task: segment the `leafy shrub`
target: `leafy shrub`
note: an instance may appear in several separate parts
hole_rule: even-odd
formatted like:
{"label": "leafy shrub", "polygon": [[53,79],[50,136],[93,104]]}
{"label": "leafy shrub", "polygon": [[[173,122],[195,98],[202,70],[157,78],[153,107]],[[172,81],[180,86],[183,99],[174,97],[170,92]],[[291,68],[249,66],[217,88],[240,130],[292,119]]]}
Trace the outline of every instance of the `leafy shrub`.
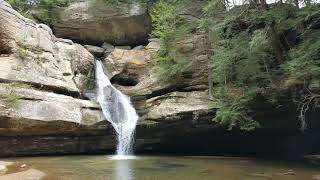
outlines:
{"label": "leafy shrub", "polygon": [[26,49],[19,47],[18,47],[16,52],[19,58],[21,58],[23,61],[27,56],[28,54],[27,49]]}
{"label": "leafy shrub", "polygon": [[52,26],[58,17],[61,10],[64,7],[68,4],[66,0],[40,0],[35,3],[35,7],[34,7],[38,12],[38,13],[34,15],[36,19],[43,23],[45,23],[48,25]]}
{"label": "leafy shrub", "polygon": [[33,18],[32,15],[31,11],[32,9],[33,3],[30,3],[33,1],[21,0],[7,0],[8,2],[13,8],[14,9],[19,12],[24,16],[32,19]]}
{"label": "leafy shrub", "polygon": [[300,45],[294,48],[289,51],[289,55],[290,59],[287,63],[283,65],[284,69],[291,77],[296,78],[302,80],[309,80],[313,78],[318,78],[320,75],[320,39],[317,37],[320,37],[320,32],[316,31],[312,31],[305,34],[303,41]]}
{"label": "leafy shrub", "polygon": [[31,46],[30,46],[19,40],[16,41],[17,46],[16,53],[19,58],[23,60],[28,56],[28,50],[31,49]]}
{"label": "leafy shrub", "polygon": [[12,108],[16,106],[18,101],[19,97],[17,94],[13,93],[6,93],[4,94],[0,94],[0,102],[2,102],[7,106]]}
{"label": "leafy shrub", "polygon": [[215,118],[212,120],[214,121],[225,127],[229,130],[231,130],[235,127],[237,127],[241,129],[242,130],[250,131],[260,126],[258,122],[254,121],[248,114],[248,102],[250,101],[243,96],[237,97],[238,98],[224,96],[224,98],[221,97],[219,105],[219,109],[217,110]]}

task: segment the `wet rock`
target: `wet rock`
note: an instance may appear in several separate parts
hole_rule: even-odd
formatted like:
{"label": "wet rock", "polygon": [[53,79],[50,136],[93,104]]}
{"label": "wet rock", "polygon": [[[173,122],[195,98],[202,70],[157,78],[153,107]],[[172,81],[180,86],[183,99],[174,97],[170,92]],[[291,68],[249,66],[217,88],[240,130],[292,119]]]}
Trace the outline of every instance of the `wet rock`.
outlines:
{"label": "wet rock", "polygon": [[316,165],[320,165],[320,155],[316,154],[312,154],[314,155],[307,155],[303,156],[303,158],[310,162],[312,164]]}
{"label": "wet rock", "polygon": [[320,174],[318,175],[313,175],[312,178],[314,180],[320,180]]}
{"label": "wet rock", "polygon": [[114,49],[115,47],[111,44],[106,42],[105,41],[101,47],[105,50],[106,55],[107,54],[111,53]]}
{"label": "wet rock", "polygon": [[100,57],[104,55],[104,48],[99,47],[90,45],[84,45],[85,48],[92,54],[96,57]]}
{"label": "wet rock", "polygon": [[290,169],[291,170],[289,170],[286,172],[278,173],[278,175],[295,175],[294,171]]}
{"label": "wet rock", "polygon": [[153,39],[149,39],[149,42],[147,46],[146,45],[146,49],[153,51],[156,51],[160,49],[161,44],[160,39],[155,38]]}
{"label": "wet rock", "polygon": [[8,174],[1,176],[1,180],[19,180],[24,179],[29,180],[39,180],[45,177],[47,175],[43,172],[32,168],[27,170],[15,173]]}
{"label": "wet rock", "polygon": [[271,178],[269,179],[273,178],[273,176],[268,174],[260,173],[249,173],[251,174],[247,174],[254,177],[267,178]]}
{"label": "wet rock", "polygon": [[7,168],[6,166],[2,165],[0,165],[0,175],[2,175],[6,173],[8,169]]}
{"label": "wet rock", "polygon": [[142,50],[146,47],[144,46],[141,45],[134,47],[133,50]]}

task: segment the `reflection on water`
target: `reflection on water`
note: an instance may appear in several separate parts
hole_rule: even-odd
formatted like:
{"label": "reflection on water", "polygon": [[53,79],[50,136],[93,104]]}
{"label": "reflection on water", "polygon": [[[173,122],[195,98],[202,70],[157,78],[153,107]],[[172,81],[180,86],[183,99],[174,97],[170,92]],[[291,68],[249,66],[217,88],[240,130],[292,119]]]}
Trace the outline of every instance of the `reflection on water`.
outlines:
{"label": "reflection on water", "polygon": [[100,155],[101,156],[82,156],[38,157],[19,158],[9,159],[0,159],[1,160],[13,161],[27,164],[27,167],[38,169],[46,173],[45,180],[195,180],[199,179],[204,180],[261,180],[265,179],[280,180],[305,180],[320,176],[320,168],[310,167],[300,164],[289,162],[279,162],[241,158],[228,158],[206,157],[182,157],[140,156],[135,159],[115,160],[116,157],[112,156],[108,157]]}
{"label": "reflection on water", "polygon": [[113,164],[114,166],[114,174],[115,180],[132,180],[134,175],[132,170],[131,169],[131,160],[115,160]]}

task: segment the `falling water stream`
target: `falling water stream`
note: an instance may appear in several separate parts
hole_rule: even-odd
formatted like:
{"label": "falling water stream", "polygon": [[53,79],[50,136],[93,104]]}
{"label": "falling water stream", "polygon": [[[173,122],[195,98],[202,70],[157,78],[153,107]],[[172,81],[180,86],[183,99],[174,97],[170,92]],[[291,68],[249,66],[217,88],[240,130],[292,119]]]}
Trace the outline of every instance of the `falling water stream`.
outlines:
{"label": "falling water stream", "polygon": [[133,151],[133,147],[134,135],[136,125],[138,118],[138,116],[135,110],[131,104],[129,97],[123,94],[112,85],[109,79],[104,72],[104,68],[103,63],[96,59],[96,72],[95,72],[97,88],[97,100],[101,107],[104,115],[107,119],[112,125],[116,131],[118,144],[117,145],[117,156],[113,157],[116,159],[125,159],[132,158]]}

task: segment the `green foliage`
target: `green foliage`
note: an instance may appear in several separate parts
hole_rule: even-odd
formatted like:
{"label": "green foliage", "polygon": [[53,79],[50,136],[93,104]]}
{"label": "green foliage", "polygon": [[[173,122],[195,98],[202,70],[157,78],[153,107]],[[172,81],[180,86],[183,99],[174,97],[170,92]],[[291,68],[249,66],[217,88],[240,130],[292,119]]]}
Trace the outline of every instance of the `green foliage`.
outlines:
{"label": "green foliage", "polygon": [[312,31],[305,34],[304,33],[304,38],[302,43],[298,46],[293,48],[289,52],[290,61],[283,65],[285,71],[292,77],[298,79],[307,81],[312,79],[313,78],[318,78],[320,75],[320,32],[318,31]]}
{"label": "green foliage", "polygon": [[[172,38],[172,34],[174,34],[175,29],[173,29],[177,27],[178,20],[176,16],[176,9],[177,4],[175,0],[171,3],[167,0],[159,0],[152,9],[151,14],[152,23],[153,27],[152,36],[162,38]],[[169,39],[163,39],[166,40],[171,40]]]}
{"label": "green foliage", "polygon": [[251,34],[247,32],[242,32],[238,34],[234,35],[234,37],[227,39],[223,39],[220,43],[221,45],[216,47],[214,53],[212,57],[213,67],[213,78],[219,85],[224,86],[230,84],[240,86],[256,85],[261,86],[265,85],[266,81],[270,81],[266,67],[267,68],[274,58],[271,52],[272,52],[270,43],[269,39],[266,35],[266,32],[262,30],[257,30]]}
{"label": "green foliage", "polygon": [[161,49],[154,54],[153,61],[154,69],[158,72],[161,82],[167,82],[176,80],[181,77],[181,73],[187,68],[188,63],[183,56],[178,50],[179,43],[183,41],[184,39],[194,28],[190,23],[184,21],[178,17],[176,13],[176,9],[179,5],[179,1],[175,0],[171,1],[167,0],[160,0],[156,2],[151,10],[151,16],[153,28],[151,36],[155,37],[160,38],[161,42]]}
{"label": "green foliage", "polygon": [[17,50],[16,52],[17,56],[23,60],[28,56],[28,49],[32,48],[23,42],[19,40],[16,41],[17,46]]}
{"label": "green foliage", "polygon": [[17,49],[17,53],[18,57],[22,59],[23,60],[27,57],[28,53],[27,50],[19,47]]}
{"label": "green foliage", "polygon": [[32,18],[31,7],[32,9],[32,4],[28,3],[28,1],[26,0],[7,0],[7,1],[13,8],[14,9],[21,13],[24,16],[30,18]]}
{"label": "green foliage", "polygon": [[[319,31],[310,29],[320,18],[320,6],[310,6],[305,8],[299,9],[289,4],[278,4],[270,5],[268,11],[248,6],[242,6],[234,8],[229,11],[225,11],[217,15],[216,11],[221,12],[221,8],[218,7],[219,1],[210,1],[204,10],[205,16],[200,22],[200,26],[213,37],[214,44],[212,60],[213,72],[212,76],[217,88],[221,91],[218,96],[220,107],[214,120],[220,124],[230,129],[237,127],[244,130],[251,130],[258,126],[257,122],[253,121],[250,117],[250,105],[254,102],[257,95],[263,95],[268,102],[275,106],[279,105],[277,101],[278,93],[282,91],[278,89],[285,88],[281,80],[287,78],[294,78],[302,80],[310,80],[319,77],[320,73],[320,36]],[[296,46],[292,43],[286,48],[289,48],[287,60],[285,63],[279,66],[275,56],[275,51],[271,37],[269,25],[273,25],[276,33],[287,41],[285,35],[289,32],[297,32],[302,40],[300,44]],[[250,93],[243,93],[243,89],[250,90],[254,90]]]}
{"label": "green foliage", "polygon": [[61,9],[63,7],[67,6],[67,1],[65,0],[40,0],[36,2],[35,7],[38,11],[38,14],[36,14],[36,18],[41,22],[45,23],[52,26],[58,16]]}
{"label": "green foliage", "polygon": [[16,106],[18,101],[19,97],[17,94],[13,93],[6,93],[4,94],[0,94],[0,102],[2,102],[7,106],[12,108]]}
{"label": "green foliage", "polygon": [[235,127],[242,129],[240,130],[250,131],[260,126],[258,122],[255,121],[249,116],[248,111],[248,104],[250,100],[251,96],[249,96],[241,95],[237,97],[229,96],[229,95],[222,92],[220,99],[219,105],[219,109],[217,110],[215,118],[213,120],[229,130],[231,130]]}
{"label": "green foliage", "polygon": [[29,18],[31,19],[35,19],[39,21],[48,25],[52,25],[55,21],[58,16],[61,9],[63,7],[67,6],[67,1],[65,0],[37,0],[33,1],[23,0],[8,0],[8,3],[16,10],[24,16]]}

